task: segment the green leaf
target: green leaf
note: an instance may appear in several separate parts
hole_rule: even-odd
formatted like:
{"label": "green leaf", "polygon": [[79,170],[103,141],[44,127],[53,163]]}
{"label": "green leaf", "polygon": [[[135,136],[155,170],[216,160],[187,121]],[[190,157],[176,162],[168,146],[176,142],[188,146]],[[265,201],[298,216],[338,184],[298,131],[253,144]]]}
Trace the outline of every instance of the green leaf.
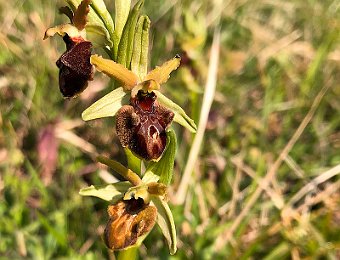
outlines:
{"label": "green leaf", "polygon": [[150,171],[159,176],[160,176],[160,183],[165,183],[163,184],[169,185],[171,181],[173,173],[174,162],[177,148],[176,134],[175,133],[171,128],[167,133],[167,143],[165,151],[161,158],[158,162],[150,162],[146,170],[146,173]]}
{"label": "green leaf", "polygon": [[131,4],[131,0],[115,0],[115,22],[114,41],[114,56],[117,57],[118,53],[118,48],[123,30],[129,15]]}
{"label": "green leaf", "polygon": [[175,254],[177,250],[177,246],[176,231],[175,224],[174,222],[172,213],[167,203],[161,199],[157,196],[158,197],[152,197],[152,201],[155,205],[157,209],[158,219],[157,217],[157,222],[163,234],[167,241],[171,255]]}
{"label": "green leaf", "polygon": [[113,45],[112,41],[110,40],[110,36],[108,30],[98,24],[92,24],[94,23],[90,24],[87,24],[86,27],[86,32],[87,40],[89,40],[94,46],[95,47],[100,47],[107,46],[112,47]]}
{"label": "green leaf", "polygon": [[102,0],[92,0],[91,6],[95,12],[101,20],[105,26],[111,37],[111,39],[113,39],[114,31],[114,23],[110,14],[107,9],[104,1]]}
{"label": "green leaf", "polygon": [[146,16],[142,15],[138,20],[137,26],[134,38],[134,42],[132,55],[131,66],[131,70],[138,76],[140,80],[144,79],[147,73],[148,58],[149,46],[149,37],[150,19]]}
{"label": "green leaf", "polygon": [[110,201],[114,200],[115,202],[121,199],[126,191],[131,187],[131,183],[126,181],[124,182],[119,182],[107,185],[108,186],[100,187],[91,185],[91,186],[84,188],[82,188],[79,192],[80,195],[85,196],[93,196],[108,201]]}
{"label": "green leaf", "polygon": [[190,132],[195,133],[197,129],[197,127],[195,123],[185,112],[182,108],[171,100],[169,99],[158,91],[153,91],[156,93],[158,102],[166,107],[171,110],[175,114],[174,119],[174,121],[178,123],[187,128]]}
{"label": "green leaf", "polygon": [[124,65],[126,68],[130,68],[131,59],[132,55],[134,41],[134,37],[136,28],[137,20],[138,20],[139,12],[144,3],[144,0],[141,0],[136,3],[131,12],[125,25],[121,39],[119,43],[117,62],[120,64]]}
{"label": "green leaf", "polygon": [[106,117],[110,117],[114,116],[117,112],[124,104],[128,104],[129,100],[129,98],[125,91],[124,91],[122,87],[119,87],[106,95],[94,103],[84,111],[83,110],[82,117],[84,121],[86,121],[98,118]]}

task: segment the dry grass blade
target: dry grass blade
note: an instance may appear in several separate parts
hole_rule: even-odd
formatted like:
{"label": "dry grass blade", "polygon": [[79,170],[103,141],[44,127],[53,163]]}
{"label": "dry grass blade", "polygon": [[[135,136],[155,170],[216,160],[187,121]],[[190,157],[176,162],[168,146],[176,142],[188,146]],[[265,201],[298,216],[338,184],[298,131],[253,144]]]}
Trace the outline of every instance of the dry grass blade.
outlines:
{"label": "dry grass blade", "polygon": [[211,50],[211,54],[210,58],[208,76],[206,84],[205,89],[200,117],[199,122],[198,129],[191,148],[188,159],[181,182],[174,200],[174,203],[178,204],[182,204],[185,200],[187,190],[191,179],[191,175],[195,164],[197,160],[200,149],[203,139],[210,109],[212,104],[215,92],[216,87],[218,64],[220,45],[220,30],[216,29]]}
{"label": "dry grass blade", "polygon": [[231,162],[236,166],[242,171],[254,179],[254,180],[268,195],[271,199],[276,208],[281,209],[282,209],[284,205],[284,201],[281,195],[267,185],[265,185],[265,183],[262,178],[258,177],[254,170],[248,166],[244,164],[240,158],[234,157],[232,159],[231,157]]}
{"label": "dry grass blade", "polygon": [[323,173],[311,181],[306,185],[289,200],[288,205],[292,205],[298,201],[304,196],[311,191],[317,186],[322,183],[339,174],[340,174],[340,164],[337,165],[324,173]]}
{"label": "dry grass blade", "polygon": [[277,159],[267,173],[263,180],[262,186],[258,186],[245,205],[243,209],[227,231],[223,232],[216,240],[214,246],[216,251],[217,251],[224,247],[228,243],[229,243],[235,231],[238,227],[242,221],[247,215],[262,193],[263,187],[268,186],[270,182],[275,176],[278,169],[293,147],[302,134],[306,127],[309,123],[313,117],[323,97],[329,89],[330,85],[325,84],[316,97],[311,107],[301,123],[287,144],[282,151]]}

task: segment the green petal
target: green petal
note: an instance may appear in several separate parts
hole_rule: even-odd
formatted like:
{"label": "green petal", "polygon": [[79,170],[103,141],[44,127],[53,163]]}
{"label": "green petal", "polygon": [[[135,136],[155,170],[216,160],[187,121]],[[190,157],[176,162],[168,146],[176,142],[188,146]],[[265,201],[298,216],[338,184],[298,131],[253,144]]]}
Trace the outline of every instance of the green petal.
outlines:
{"label": "green petal", "polygon": [[171,128],[167,133],[167,142],[166,149],[160,160],[157,162],[150,162],[146,170],[147,173],[151,171],[152,172],[157,175],[160,176],[160,183],[164,184],[169,185],[171,181],[173,173],[174,162],[177,148],[176,134],[175,133]]}
{"label": "green petal", "polygon": [[92,185],[88,187],[84,188],[79,191],[79,194],[83,196],[93,196],[108,201],[113,201],[111,200],[117,201],[121,199],[126,191],[131,187],[131,186],[130,182],[118,182],[116,183],[110,184],[106,186],[102,187],[94,186]]}
{"label": "green petal", "polygon": [[174,222],[172,213],[167,203],[158,197],[152,197],[152,201],[155,205],[157,209],[158,219],[157,217],[157,222],[163,234],[167,241],[171,255],[175,254],[177,250],[177,246],[176,231],[175,224]]}
{"label": "green petal", "polygon": [[197,129],[197,127],[195,123],[185,112],[181,107],[163,95],[158,91],[155,91],[156,95],[157,95],[157,99],[160,104],[166,107],[171,110],[175,114],[174,119],[174,121],[178,123],[187,128],[190,132],[195,133]]}
{"label": "green petal", "polygon": [[150,20],[147,16],[143,15],[144,16],[140,16],[135,33],[131,64],[131,70],[138,76],[140,80],[143,80],[147,73],[148,58],[149,46],[149,38]]}
{"label": "green petal", "polygon": [[121,107],[129,102],[129,98],[127,94],[123,89],[122,87],[119,87],[106,95],[94,103],[84,111],[83,110],[82,117],[84,121],[86,121],[98,118],[109,117],[110,117],[114,116]]}
{"label": "green petal", "polygon": [[155,174],[151,171],[146,170],[146,171],[142,179],[142,182],[146,184],[153,182],[158,182],[159,178],[159,176]]}

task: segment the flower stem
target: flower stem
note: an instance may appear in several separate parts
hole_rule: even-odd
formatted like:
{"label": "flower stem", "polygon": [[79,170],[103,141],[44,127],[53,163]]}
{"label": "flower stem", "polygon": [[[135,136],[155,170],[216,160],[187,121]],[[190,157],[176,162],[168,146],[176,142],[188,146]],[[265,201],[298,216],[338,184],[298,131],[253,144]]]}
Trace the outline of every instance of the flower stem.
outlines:
{"label": "flower stem", "polygon": [[139,247],[132,247],[130,248],[119,252],[117,259],[118,260],[134,260],[138,258],[137,252]]}
{"label": "flower stem", "polygon": [[[124,149],[127,157],[128,164],[128,168],[135,172],[136,173],[140,176],[141,174],[141,160],[134,155],[128,148]],[[139,246],[134,246],[136,247],[132,247],[126,250],[120,251],[118,254],[118,260],[134,260],[138,258],[138,252]]]}
{"label": "flower stem", "polygon": [[140,176],[141,176],[141,160],[134,155],[128,148],[125,148],[125,153],[127,157],[128,167],[130,169],[136,173]]}

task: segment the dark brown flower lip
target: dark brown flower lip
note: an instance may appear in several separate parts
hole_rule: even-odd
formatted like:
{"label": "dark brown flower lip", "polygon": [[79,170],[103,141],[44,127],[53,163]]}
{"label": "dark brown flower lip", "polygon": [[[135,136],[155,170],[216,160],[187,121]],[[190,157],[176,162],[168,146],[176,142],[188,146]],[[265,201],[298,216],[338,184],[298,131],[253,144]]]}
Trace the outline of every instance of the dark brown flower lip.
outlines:
{"label": "dark brown flower lip", "polygon": [[135,154],[139,157],[145,160],[155,160],[159,158],[165,150],[166,144],[166,130],[174,118],[174,113],[168,109],[158,104],[156,94],[153,92],[146,92],[142,90],[139,90],[136,97],[130,99],[130,105],[125,105],[117,112],[116,121],[116,128],[118,137],[123,147],[127,147]]}
{"label": "dark brown flower lip", "polygon": [[122,200],[115,204],[108,207],[108,213],[110,218],[105,229],[104,234],[104,240],[107,247],[113,250],[121,250],[134,245],[138,242],[138,239],[149,233],[155,224],[157,215],[157,211],[156,207],[144,203],[143,199],[138,198],[140,199]]}
{"label": "dark brown flower lip", "polygon": [[66,45],[66,50],[57,61],[56,64],[59,69],[59,88],[63,96],[67,98],[74,97],[84,91],[88,85],[88,81],[93,80],[93,75],[94,71],[93,67],[90,62],[91,53],[92,49],[92,43],[83,39],[82,37],[76,37],[72,38],[67,35],[66,34],[63,38]]}

